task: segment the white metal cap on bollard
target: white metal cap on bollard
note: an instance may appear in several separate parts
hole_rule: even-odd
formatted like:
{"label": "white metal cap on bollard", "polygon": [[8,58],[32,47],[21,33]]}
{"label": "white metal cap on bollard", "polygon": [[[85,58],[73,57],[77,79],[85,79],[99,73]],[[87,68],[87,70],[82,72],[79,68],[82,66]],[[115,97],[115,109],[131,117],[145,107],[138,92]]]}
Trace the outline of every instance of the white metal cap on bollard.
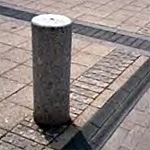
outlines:
{"label": "white metal cap on bollard", "polygon": [[63,15],[53,14],[41,14],[43,15],[39,15],[33,18],[31,22],[32,22],[32,24],[43,27],[61,27],[69,25],[72,23],[71,19]]}

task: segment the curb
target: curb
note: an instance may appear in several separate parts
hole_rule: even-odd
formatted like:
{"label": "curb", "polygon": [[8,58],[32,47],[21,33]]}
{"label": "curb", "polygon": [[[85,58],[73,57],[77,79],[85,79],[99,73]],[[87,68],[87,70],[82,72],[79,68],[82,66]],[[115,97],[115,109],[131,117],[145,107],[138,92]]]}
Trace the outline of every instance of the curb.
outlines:
{"label": "curb", "polygon": [[[113,133],[118,126],[138,101],[139,99],[137,98],[147,84],[150,80],[150,57],[136,72],[136,73],[132,75],[130,79],[126,82],[124,86],[121,87],[108,101],[102,108],[101,110],[96,113],[76,135],[66,144],[62,150],[100,150],[106,142],[108,139]],[[91,138],[87,140],[86,137],[83,137],[82,132],[82,130],[89,132],[88,131],[91,124],[99,128]],[[125,91],[127,90],[131,91],[128,93]],[[136,78],[136,80],[133,79]],[[93,134],[93,133],[94,132],[90,133]]]}

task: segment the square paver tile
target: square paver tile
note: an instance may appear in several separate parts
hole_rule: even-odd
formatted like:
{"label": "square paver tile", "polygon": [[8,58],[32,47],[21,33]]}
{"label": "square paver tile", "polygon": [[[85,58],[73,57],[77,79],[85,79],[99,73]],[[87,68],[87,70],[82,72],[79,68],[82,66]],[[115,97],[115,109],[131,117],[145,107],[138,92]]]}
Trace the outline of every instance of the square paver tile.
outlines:
{"label": "square paver tile", "polygon": [[112,97],[115,92],[110,90],[105,89],[92,103],[91,105],[99,108],[102,108],[105,103]]}
{"label": "square paver tile", "polygon": [[150,116],[147,112],[143,112],[135,109],[133,109],[129,115],[128,115],[126,119],[128,120],[126,121],[129,121],[133,123],[144,127],[148,127],[150,124]]}
{"label": "square paver tile", "polygon": [[1,25],[1,29],[5,31],[14,32],[18,30],[20,30],[26,27],[22,24],[16,21],[8,21],[2,24]]}
{"label": "square paver tile", "polygon": [[21,150],[21,149],[9,143],[2,141],[0,141],[0,149],[3,150]]}
{"label": "square paver tile", "polygon": [[11,70],[5,74],[3,76],[10,79],[14,80],[20,83],[25,84],[31,82],[33,80],[32,75],[32,68],[31,67],[23,66],[25,65],[21,65]]}
{"label": "square paver tile", "polygon": [[[5,141],[5,142],[13,144],[15,146],[20,148],[24,150],[42,150],[43,148],[43,146],[33,141],[18,135],[13,133],[9,133],[1,139],[3,140],[1,141]],[[16,147],[15,150],[18,150]],[[11,150],[13,149],[8,149]]]}
{"label": "square paver tile", "polygon": [[81,50],[86,47],[90,45],[91,43],[87,41],[82,41],[84,40],[74,38],[72,41],[72,48],[74,49]]}
{"label": "square paver tile", "polygon": [[29,40],[25,42],[20,44],[19,46],[18,44],[18,47],[23,49],[31,51],[32,49],[32,45],[31,40]]}
{"label": "square paver tile", "polygon": [[20,121],[24,119],[24,117],[30,114],[31,114],[31,110],[28,109],[14,104],[9,102],[4,101],[0,103],[0,127],[6,129],[10,129],[17,125]]}
{"label": "square paver tile", "polygon": [[0,54],[5,52],[13,48],[13,47],[6,44],[0,43]]}
{"label": "square paver tile", "polygon": [[7,133],[7,130],[1,129],[0,127],[0,138]]}
{"label": "square paver tile", "polygon": [[7,99],[7,101],[17,104],[23,106],[27,107],[31,109],[33,109],[33,88],[30,86],[26,86],[26,87],[22,89],[16,93],[12,95],[12,96]]}
{"label": "square paver tile", "polygon": [[33,65],[32,59],[30,59],[26,61],[22,64],[29,67],[30,67],[34,66]]}
{"label": "square paver tile", "polygon": [[133,129],[130,131],[129,132],[127,136],[125,138],[121,144],[121,146],[123,146],[124,147],[133,150],[131,149],[135,149],[136,146],[141,140],[142,135],[145,133],[145,128],[141,126],[135,125]]}
{"label": "square paver tile", "polygon": [[112,47],[106,46],[99,44],[91,44],[91,45],[87,47],[84,49],[82,50],[85,52],[93,54],[98,55],[102,57],[103,57],[110,53],[114,48]]}
{"label": "square paver tile", "polygon": [[15,67],[16,65],[17,67],[17,63],[12,62],[4,59],[0,58],[0,75],[9,70]]}
{"label": "square paver tile", "polygon": [[102,149],[103,150],[109,150],[107,149],[112,150],[118,150],[118,149],[126,136],[127,136],[128,132],[129,131],[122,128],[118,128],[107,143]]}
{"label": "square paver tile", "polygon": [[100,56],[95,55],[88,53],[84,52],[80,52],[76,54],[75,54],[72,59],[72,62],[75,63],[83,65],[89,67],[93,66],[94,64],[98,62],[101,58]]}
{"label": "square paver tile", "polygon": [[137,146],[136,145],[136,150],[149,150],[150,146],[150,141],[149,143],[150,139],[150,131],[149,130],[146,132],[145,133],[140,140]]}
{"label": "square paver tile", "polygon": [[10,60],[12,62],[21,63],[27,60],[31,57],[31,53],[30,53],[27,51],[16,48],[13,49],[2,54],[1,57],[5,59]]}
{"label": "square paver tile", "polygon": [[27,42],[27,38],[22,36],[16,35],[18,34],[11,33],[10,34],[4,35],[4,36],[0,38],[0,42],[8,44],[14,46],[16,46],[20,44],[25,42],[26,40]]}
{"label": "square paver tile", "polygon": [[89,68],[78,64],[76,64],[72,63],[71,66],[71,77],[72,79],[76,79],[78,77],[88,69]]}
{"label": "square paver tile", "polygon": [[23,87],[23,84],[18,83],[8,79],[2,78],[0,78],[0,88],[1,86],[0,91],[0,100],[1,100],[9,96],[20,89],[21,88]]}
{"label": "square paver tile", "polygon": [[31,27],[26,27],[22,29],[21,29],[16,33],[19,35],[24,36],[30,38],[31,36]]}

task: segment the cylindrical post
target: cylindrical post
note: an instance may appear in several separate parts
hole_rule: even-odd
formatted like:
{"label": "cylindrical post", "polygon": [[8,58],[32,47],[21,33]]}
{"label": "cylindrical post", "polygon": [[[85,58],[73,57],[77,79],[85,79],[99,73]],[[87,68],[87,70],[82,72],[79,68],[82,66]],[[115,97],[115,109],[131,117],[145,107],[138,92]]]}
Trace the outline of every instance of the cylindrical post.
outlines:
{"label": "cylindrical post", "polygon": [[65,16],[53,14],[45,14],[34,17],[32,20],[32,36],[33,58],[33,71],[34,93],[34,119],[36,123],[42,125],[59,126],[67,123],[70,121],[69,110],[69,104],[70,82],[70,75],[71,53],[71,46],[72,32],[71,28],[72,22],[70,19]]}

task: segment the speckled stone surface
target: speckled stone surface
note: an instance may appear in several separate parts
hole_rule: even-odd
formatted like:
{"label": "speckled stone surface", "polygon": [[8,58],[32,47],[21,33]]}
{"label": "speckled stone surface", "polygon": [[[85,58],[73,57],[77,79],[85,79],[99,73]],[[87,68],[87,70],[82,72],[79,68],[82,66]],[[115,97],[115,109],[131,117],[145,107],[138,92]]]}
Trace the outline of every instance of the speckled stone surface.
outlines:
{"label": "speckled stone surface", "polygon": [[[59,26],[49,25],[43,26],[36,23],[32,21],[32,29],[33,63],[33,68],[34,90],[34,119],[38,124],[54,126],[59,126],[67,123],[70,121],[69,110],[69,103],[70,83],[70,75],[71,53],[71,33],[72,33],[71,29],[72,23],[67,24],[61,26],[59,23]],[[60,20],[57,18],[57,23]]]}

